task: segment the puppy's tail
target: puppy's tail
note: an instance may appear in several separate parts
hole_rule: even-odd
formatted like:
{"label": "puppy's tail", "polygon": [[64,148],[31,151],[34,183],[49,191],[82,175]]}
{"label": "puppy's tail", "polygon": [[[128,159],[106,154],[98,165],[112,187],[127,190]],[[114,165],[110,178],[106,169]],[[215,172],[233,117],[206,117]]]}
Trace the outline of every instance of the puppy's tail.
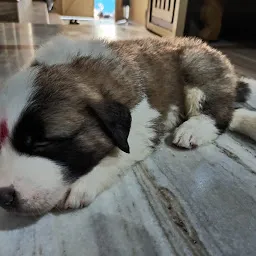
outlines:
{"label": "puppy's tail", "polygon": [[[256,111],[249,110],[244,108],[239,108],[234,111],[232,120],[228,128],[232,131],[238,132],[243,134],[247,136],[256,141]],[[249,99],[251,92],[250,86],[254,86],[251,83],[244,80],[239,80],[237,84],[237,88],[236,89],[237,93],[236,100],[237,103],[244,103]],[[252,80],[254,83],[256,82]]]}
{"label": "puppy's tail", "polygon": [[238,80],[236,90],[236,102],[240,103],[244,103],[248,100],[251,93],[251,91],[249,83],[246,82],[242,80]]}

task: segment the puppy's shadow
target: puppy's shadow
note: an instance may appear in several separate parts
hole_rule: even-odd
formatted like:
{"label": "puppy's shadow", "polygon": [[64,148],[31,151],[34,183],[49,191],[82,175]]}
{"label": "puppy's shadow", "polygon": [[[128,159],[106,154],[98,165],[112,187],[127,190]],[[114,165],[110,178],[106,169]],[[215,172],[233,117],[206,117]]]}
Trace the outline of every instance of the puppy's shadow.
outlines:
{"label": "puppy's shadow", "polygon": [[31,225],[35,223],[39,220],[39,217],[31,217],[19,216],[12,213],[6,212],[5,210],[1,209],[0,210],[0,231],[9,230],[13,230],[23,228]]}

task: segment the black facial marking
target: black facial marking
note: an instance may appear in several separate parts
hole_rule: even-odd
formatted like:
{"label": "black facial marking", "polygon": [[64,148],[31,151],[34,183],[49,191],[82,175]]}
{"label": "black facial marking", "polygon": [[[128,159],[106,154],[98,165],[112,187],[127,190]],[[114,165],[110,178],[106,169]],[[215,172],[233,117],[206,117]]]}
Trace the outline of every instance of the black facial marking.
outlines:
{"label": "black facial marking", "polygon": [[55,162],[63,168],[63,179],[69,182],[73,182],[80,177],[88,172],[105,156],[106,152],[103,152],[98,148],[94,150],[83,146],[76,138],[83,132],[83,127],[70,136],[63,138],[47,138],[43,121],[40,117],[40,112],[38,112],[32,108],[27,108],[23,113],[20,118],[14,129],[11,139],[13,147],[21,154],[24,154],[30,156],[37,156],[49,159]]}
{"label": "black facial marking", "polygon": [[24,152],[28,154],[32,154],[34,147],[34,141],[43,141],[44,139],[44,132],[45,134],[44,128],[42,122],[36,113],[35,109],[31,108],[27,108],[21,116],[16,126],[15,127],[11,138],[13,146],[14,146],[21,154],[25,148]]}

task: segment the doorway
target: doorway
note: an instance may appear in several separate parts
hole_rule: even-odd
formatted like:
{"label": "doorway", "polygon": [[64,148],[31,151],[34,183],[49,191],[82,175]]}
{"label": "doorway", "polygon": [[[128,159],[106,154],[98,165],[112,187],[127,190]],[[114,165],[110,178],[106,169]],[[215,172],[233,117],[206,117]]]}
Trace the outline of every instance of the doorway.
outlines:
{"label": "doorway", "polygon": [[101,19],[108,20],[112,20],[113,22],[115,15],[115,7],[116,1],[114,0],[94,0],[94,18],[98,20]]}

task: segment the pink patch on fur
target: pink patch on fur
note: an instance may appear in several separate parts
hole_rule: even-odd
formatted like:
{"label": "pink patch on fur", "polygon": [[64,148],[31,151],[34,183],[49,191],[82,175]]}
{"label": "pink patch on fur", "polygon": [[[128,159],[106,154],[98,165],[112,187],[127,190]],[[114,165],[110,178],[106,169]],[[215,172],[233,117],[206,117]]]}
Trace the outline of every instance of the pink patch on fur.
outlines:
{"label": "pink patch on fur", "polygon": [[2,145],[8,136],[8,131],[7,122],[6,120],[2,120],[0,124],[0,149]]}

